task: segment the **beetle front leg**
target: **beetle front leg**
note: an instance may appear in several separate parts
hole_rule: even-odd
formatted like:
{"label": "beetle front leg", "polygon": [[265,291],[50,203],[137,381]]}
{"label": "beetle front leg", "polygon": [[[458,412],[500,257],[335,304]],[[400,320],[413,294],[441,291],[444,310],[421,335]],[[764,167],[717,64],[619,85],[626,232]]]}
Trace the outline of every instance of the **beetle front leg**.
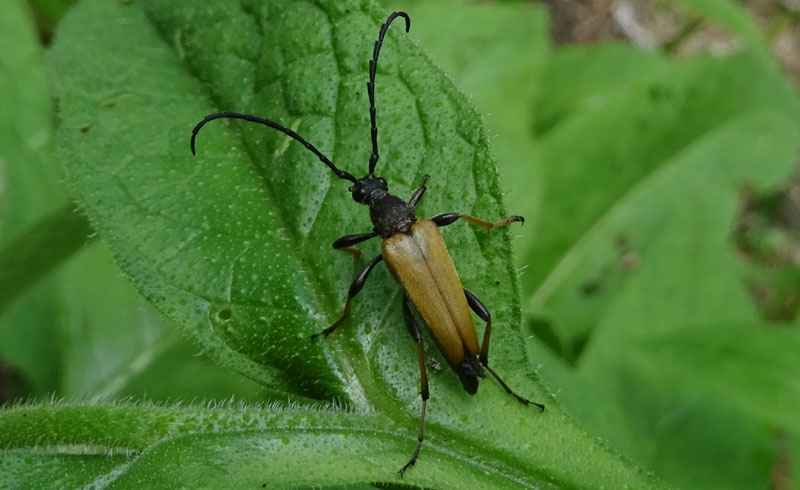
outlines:
{"label": "beetle front leg", "polygon": [[333,248],[350,253],[360,258],[363,254],[359,248],[352,246],[356,244],[377,236],[376,232],[369,232],[371,233],[366,233],[347,235],[339,238],[332,243]]}
{"label": "beetle front leg", "polygon": [[423,182],[420,187],[415,190],[410,197],[408,203],[410,206],[414,207],[421,198],[427,189],[426,185],[431,176],[425,175]]}
{"label": "beetle front leg", "polygon": [[401,477],[407,469],[415,464],[419,454],[424,435],[424,424],[427,401],[429,397],[429,390],[423,350],[422,338],[418,324],[412,314],[408,304],[408,297],[404,294],[402,307],[404,318],[407,328],[417,344],[418,350],[421,381],[421,391],[422,405],[419,432],[417,445],[412,457],[407,464],[403,466],[399,472]]}
{"label": "beetle front leg", "polygon": [[544,405],[527,400],[514,392],[499,376],[488,364],[488,353],[491,331],[491,314],[485,306],[473,293],[466,289],[463,289],[469,306],[480,318],[486,322],[486,326],[479,356],[480,363],[486,368],[508,393],[515,397],[521,402],[526,405],[532,404],[544,411]]}
{"label": "beetle front leg", "polygon": [[524,218],[521,216],[514,215],[495,222],[486,221],[469,215],[457,213],[443,213],[430,218],[437,226],[442,227],[451,224],[460,218],[462,218],[472,223],[482,227],[488,230],[498,227],[506,226],[514,222],[524,223]]}
{"label": "beetle front leg", "polygon": [[382,256],[380,254],[368,264],[356,277],[351,284],[348,292],[348,296],[345,305],[344,311],[340,319],[329,327],[320,332],[313,334],[311,337],[312,341],[321,335],[327,336],[331,333],[343,323],[345,319],[349,317],[351,309],[351,304],[352,300],[362,289],[370,273],[376,264],[382,260]]}

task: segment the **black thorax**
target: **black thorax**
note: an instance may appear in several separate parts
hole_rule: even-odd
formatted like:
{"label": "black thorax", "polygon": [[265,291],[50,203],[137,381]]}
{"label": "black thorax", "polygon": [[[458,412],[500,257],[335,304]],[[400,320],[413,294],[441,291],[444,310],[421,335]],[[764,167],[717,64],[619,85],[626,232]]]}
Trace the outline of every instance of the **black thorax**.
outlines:
{"label": "black thorax", "polygon": [[383,238],[388,238],[398,233],[403,233],[407,234],[411,232],[411,227],[417,220],[413,207],[405,201],[398,197],[385,192],[379,192],[374,193],[369,203],[370,216],[374,226],[374,231]]}

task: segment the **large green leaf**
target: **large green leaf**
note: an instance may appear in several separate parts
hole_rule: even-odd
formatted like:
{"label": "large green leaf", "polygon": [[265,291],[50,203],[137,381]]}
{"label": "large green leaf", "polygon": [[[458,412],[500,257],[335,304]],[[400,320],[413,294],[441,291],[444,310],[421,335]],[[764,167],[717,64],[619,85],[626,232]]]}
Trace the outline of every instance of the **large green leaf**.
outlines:
{"label": "large green leaf", "polygon": [[66,198],[59,184],[60,173],[57,165],[50,159],[48,150],[52,140],[52,107],[42,66],[42,52],[37,40],[33,24],[24,2],[15,0],[0,4],[0,45],[13,48],[0,50],[0,90],[3,94],[3,102],[0,106],[0,209],[0,244],[4,245],[19,237],[24,230],[66,203]]}
{"label": "large green leaf", "polygon": [[[0,357],[22,382],[17,387],[2,387],[10,396],[110,396],[119,393],[159,398],[229,397],[261,399],[264,390],[203,361],[181,340],[177,330],[144,302],[112,262],[106,246],[89,240],[92,233],[85,218],[65,199],[57,156],[51,150],[53,116],[38,41],[24,3],[15,0],[0,5],[0,43],[16,49],[0,51],[0,80],[5,98],[0,113],[0,183],[5,191],[0,193],[0,314]],[[180,363],[181,367],[147,378],[155,361]],[[278,390],[284,400],[285,385]],[[186,378],[171,379],[177,372]]]}
{"label": "large green leaf", "polygon": [[[26,231],[68,204],[60,183],[58,166],[49,158],[52,135],[52,109],[43,68],[41,51],[29,12],[21,0],[0,3],[0,45],[15,48],[0,50],[0,91],[4,100],[0,106],[0,217],[0,287],[2,294],[0,310],[11,306],[11,300],[23,290],[33,286],[32,276],[42,276],[47,269],[40,266],[46,262],[50,268],[59,262],[52,257],[62,255],[60,250],[51,254],[46,240],[33,240],[40,246],[32,247],[43,256],[30,254],[30,237],[43,236]],[[4,315],[0,324],[0,357],[14,369],[32,391],[45,392],[52,387],[57,376],[58,364],[51,339],[56,332],[45,322],[53,312],[50,306],[50,298],[56,286],[54,281],[47,281],[25,299],[30,308],[20,308],[15,318]],[[70,213],[67,226],[54,226],[65,236],[75,238],[85,226],[75,226],[74,216]],[[31,266],[40,273],[36,274],[29,270]],[[26,390],[13,390],[21,394]],[[19,266],[26,261],[25,269]]]}
{"label": "large green leaf", "polygon": [[[7,488],[53,488],[78,487],[94,482],[108,488],[286,488],[386,481],[396,470],[397,463],[407,457],[410,439],[405,427],[398,427],[384,416],[296,409],[245,408],[221,404],[217,406],[180,408],[149,405],[131,406],[49,406],[8,408],[0,419],[5,449],[0,460],[0,478]],[[428,444],[426,452],[428,464],[419,466],[405,479],[424,485],[454,488],[560,488],[548,483],[535,487],[525,480],[522,467],[507,474],[492,467],[488,462],[455,452],[447,445]],[[26,445],[32,433],[39,438],[36,448]]]}
{"label": "large green leaf", "polygon": [[[311,345],[307,336],[332,322],[340,313],[347,281],[365,262],[331,251],[326,244],[340,234],[369,230],[369,221],[327,169],[296,144],[277,133],[240,124],[208,126],[200,136],[198,158],[190,157],[186,142],[189,128],[204,114],[221,108],[265,114],[299,130],[348,171],[364,168],[369,149],[365,84],[368,54],[384,12],[359,2],[244,2],[234,7],[228,2],[133,2],[128,4],[92,0],[82,3],[65,18],[56,37],[51,59],[60,112],[59,151],[67,160],[70,180],[83,208],[111,247],[116,259],[145,295],[200,343],[216,360],[267,384],[279,368],[302,392],[314,396],[338,396],[378,417],[325,412],[310,426],[299,416],[288,416],[278,440],[238,426],[231,432],[179,437],[162,432],[161,444],[141,440],[157,410],[141,406],[115,423],[100,424],[109,408],[65,407],[24,413],[27,420],[73,418],[79,424],[19,424],[18,412],[7,411],[0,416],[15,431],[3,430],[5,446],[28,453],[43,445],[42,435],[56,441],[54,452],[70,444],[138,448],[143,456],[96,478],[126,486],[174,486],[174,474],[187,486],[208,485],[210,474],[229,483],[283,477],[291,463],[292,482],[320,485],[335,482],[398,481],[395,473],[414,445],[419,406],[415,351],[398,315],[400,291],[384,271],[377,271],[357,301],[353,319],[326,341]],[[409,482],[444,487],[466,479],[488,487],[509,486],[509,481],[537,488],[659,487],[585,434],[551,402],[543,415],[519,404],[494,383],[486,383],[477,397],[465,396],[453,374],[435,366],[445,364],[427,340],[432,392],[423,459],[406,477]],[[455,210],[493,218],[504,214],[500,188],[480,121],[465,99],[399,29],[391,29],[378,72],[378,102],[382,155],[379,169],[396,193],[405,195],[417,186],[426,172],[436,172],[419,214]],[[522,351],[518,292],[507,232],[489,233],[459,224],[443,231],[466,286],[478,293],[494,313],[493,363],[523,394],[543,396]],[[198,418],[189,410],[174,410],[180,419],[156,425],[174,431],[196,422],[213,433],[221,412]],[[312,462],[328,471],[297,474],[297,461]],[[250,464],[260,458],[277,462],[267,467]],[[262,412],[266,419],[281,418],[281,411]],[[369,254],[377,253],[377,242],[365,247]],[[299,430],[298,445],[287,446]],[[329,457],[345,453],[344,462]]]}
{"label": "large green leaf", "polygon": [[[555,55],[540,88],[544,119],[539,124],[545,209],[535,231],[525,235],[524,260],[531,265],[523,277],[531,331],[550,341],[550,350],[538,342],[529,342],[529,355],[542,360],[541,374],[558,392],[570,412],[628,456],[655,470],[668,480],[687,488],[754,488],[771,478],[776,432],[798,437],[794,415],[800,407],[800,400],[789,392],[778,404],[771,396],[792,383],[776,386],[775,368],[786,369],[791,380],[799,376],[792,342],[767,336],[763,342],[748,342],[736,324],[760,324],[759,313],[747,291],[747,269],[732,242],[742,188],[758,193],[775,188],[793,167],[800,140],[797,97],[770,62],[747,51],[723,58],[699,57],[677,63],[632,51],[628,61],[650,70],[632,73],[612,86],[598,85],[586,91],[574,75],[582,67],[605,63],[609,72],[622,72],[620,52],[631,48],[569,48]],[[696,345],[726,333],[743,342],[740,352],[722,349],[706,361],[720,366],[711,370]],[[738,377],[725,372],[730,363],[740,363],[751,375]],[[668,337],[673,347],[667,352],[662,340],[655,332]],[[577,84],[577,100],[570,97],[570,84]],[[659,340],[640,342],[650,332]],[[772,367],[759,359],[774,356]],[[548,100],[549,93],[566,100]]]}
{"label": "large green leaf", "polygon": [[[701,56],[677,63],[665,63],[656,53],[646,56],[629,47],[576,48],[570,46],[554,56],[540,85],[540,106],[544,107],[545,126],[551,128],[542,138],[544,208],[539,231],[526,235],[522,260],[531,265],[522,278],[527,291],[539,290],[545,277],[552,281],[554,269],[583,234],[633,187],[698,138],[738,116],[753,110],[774,111],[792,117],[798,110],[798,104],[792,90],[769,63],[746,52],[722,59]],[[597,67],[605,66],[612,72],[627,70],[632,75],[619,80],[606,90],[601,83],[594,88],[599,94],[580,89],[585,83],[581,73],[584,66]],[[564,86],[579,86],[577,100],[573,100],[572,92]],[[638,70],[609,67],[636,65]],[[552,285],[544,285],[544,291],[552,290]],[[545,292],[537,291],[541,299]]]}

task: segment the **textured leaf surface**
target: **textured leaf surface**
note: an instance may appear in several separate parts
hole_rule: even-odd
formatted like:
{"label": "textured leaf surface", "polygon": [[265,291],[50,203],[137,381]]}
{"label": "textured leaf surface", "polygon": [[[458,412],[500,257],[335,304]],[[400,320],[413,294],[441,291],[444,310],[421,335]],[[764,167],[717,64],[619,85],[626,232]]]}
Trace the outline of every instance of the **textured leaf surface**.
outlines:
{"label": "textured leaf surface", "polygon": [[[50,57],[61,117],[59,152],[67,158],[70,180],[85,210],[125,271],[149,299],[190,333],[216,360],[266,384],[274,383],[276,368],[303,394],[320,397],[336,396],[381,415],[356,418],[344,434],[335,430],[352,417],[328,412],[311,426],[290,415],[286,430],[308,430],[288,452],[283,441],[240,430],[203,433],[145,442],[153,410],[145,409],[93,431],[70,436],[69,424],[48,435],[83,443],[138,448],[143,451],[134,463],[98,477],[124,488],[146,480],[149,486],[174,487],[176,474],[184,485],[207,484],[208,457],[221,462],[210,475],[220,481],[255,482],[266,476],[281,482],[289,460],[306,459],[330,469],[325,473],[303,475],[311,484],[398,480],[395,472],[413,449],[419,406],[414,346],[401,323],[398,289],[384,271],[376,271],[358,300],[353,319],[327,341],[312,345],[307,338],[339,316],[347,283],[364,262],[330,250],[327,244],[341,234],[368,231],[371,225],[345,192],[346,186],[296,144],[262,128],[237,124],[208,126],[200,136],[197,159],[187,151],[188,130],[204,114],[220,109],[243,110],[269,116],[297,129],[351,173],[365,168],[369,148],[365,85],[368,53],[385,12],[357,3],[226,2],[129,2],[84,1],[63,20]],[[485,383],[477,397],[466,397],[453,374],[434,366],[444,364],[432,344],[427,343],[432,391],[424,453],[431,463],[423,470],[422,463],[405,477],[411,483],[445,487],[463,476],[487,488],[514,485],[542,488],[659,487],[581,431],[551,402],[543,415],[518,404],[493,383]],[[382,157],[378,167],[396,193],[407,196],[427,172],[435,175],[419,214],[461,210],[489,218],[504,214],[496,173],[479,119],[464,98],[399,29],[391,29],[379,67],[377,91]],[[491,234],[459,224],[444,231],[465,286],[477,292],[494,314],[493,363],[523,394],[543,396],[521,349],[516,278],[505,232]],[[25,451],[41,440],[34,431],[14,431],[15,447]],[[82,419],[86,407],[56,408],[54,417]],[[190,425],[191,411],[176,411],[182,420],[167,424],[173,431]],[[377,242],[365,247],[369,255],[377,253]],[[252,465],[271,457],[277,464]],[[13,427],[15,413],[2,414]],[[280,417],[280,411],[268,411],[265,418]]]}
{"label": "textured leaf surface", "polygon": [[[336,485],[385,481],[408,453],[408,431],[381,416],[337,412],[244,408],[224,405],[200,408],[172,408],[143,405],[139,406],[51,406],[10,408],[3,413],[0,422],[6,450],[0,458],[0,473],[7,488],[29,487],[37,482],[47,485],[43,477],[57,475],[56,481],[69,485],[94,483],[107,488],[251,487],[285,488],[306,485]],[[445,447],[431,445],[426,452],[430,464],[416,468],[405,480],[429,486],[451,485],[457,488],[517,488],[529,486],[519,479],[521,471],[505,474],[479,460],[467,459]],[[40,440],[35,449],[25,447],[32,433]],[[77,466],[65,475],[59,475],[68,460]],[[42,470],[43,474],[31,474],[32,464]],[[537,488],[557,488],[547,484]],[[343,467],[359,470],[343,471]]]}

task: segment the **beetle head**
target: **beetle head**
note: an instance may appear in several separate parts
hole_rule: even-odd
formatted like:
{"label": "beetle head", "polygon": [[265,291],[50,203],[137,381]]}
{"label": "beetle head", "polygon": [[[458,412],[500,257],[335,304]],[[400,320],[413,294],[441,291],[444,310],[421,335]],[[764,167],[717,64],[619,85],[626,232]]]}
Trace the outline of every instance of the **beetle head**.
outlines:
{"label": "beetle head", "polygon": [[355,184],[348,189],[352,194],[354,200],[362,204],[367,204],[387,194],[388,192],[388,185],[385,179],[377,177],[372,174],[368,174],[355,182]]}

